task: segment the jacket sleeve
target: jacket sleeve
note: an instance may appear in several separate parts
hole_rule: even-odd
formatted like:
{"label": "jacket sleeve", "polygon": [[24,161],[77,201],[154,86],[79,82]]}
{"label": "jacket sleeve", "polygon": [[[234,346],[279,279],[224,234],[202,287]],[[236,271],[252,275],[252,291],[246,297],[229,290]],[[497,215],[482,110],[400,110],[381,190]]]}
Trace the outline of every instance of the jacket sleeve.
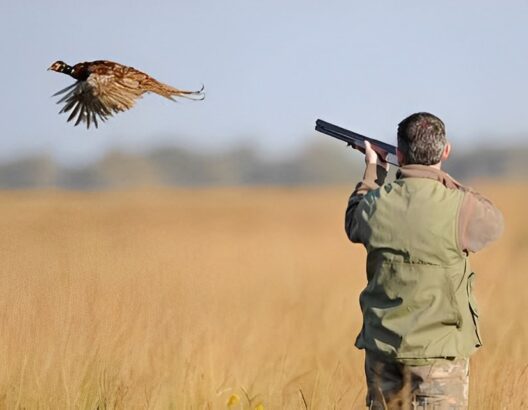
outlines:
{"label": "jacket sleeve", "polygon": [[355,212],[363,197],[367,193],[372,190],[378,189],[383,184],[387,174],[387,172],[384,167],[374,164],[368,164],[364,173],[363,180],[357,184],[349,199],[345,215],[345,230],[349,239],[353,242],[361,242],[359,234],[358,223],[355,217]]}
{"label": "jacket sleeve", "polygon": [[465,191],[460,210],[458,232],[459,230],[459,246],[463,251],[476,252],[481,250],[491,242],[499,238],[503,231],[504,227],[503,215],[490,201],[480,194],[469,189]]}

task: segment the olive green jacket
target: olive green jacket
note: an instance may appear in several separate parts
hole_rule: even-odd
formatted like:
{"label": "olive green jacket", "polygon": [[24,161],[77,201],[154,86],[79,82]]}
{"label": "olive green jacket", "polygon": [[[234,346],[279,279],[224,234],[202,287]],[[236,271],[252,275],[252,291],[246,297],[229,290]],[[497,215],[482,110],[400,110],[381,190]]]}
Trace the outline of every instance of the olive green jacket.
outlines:
{"label": "olive green jacket", "polygon": [[359,297],[363,316],[363,327],[356,341],[357,348],[385,354],[402,361],[409,362],[448,357],[467,357],[481,345],[478,323],[478,310],[473,294],[473,280],[475,276],[469,265],[468,251],[477,251],[499,236],[503,228],[502,215],[490,202],[477,193],[464,187],[440,170],[427,166],[413,165],[401,167],[395,182],[383,184],[386,173],[381,167],[368,166],[364,180],[360,182],[350,198],[345,220],[346,231],[351,241],[363,244],[367,251],[367,285]]}

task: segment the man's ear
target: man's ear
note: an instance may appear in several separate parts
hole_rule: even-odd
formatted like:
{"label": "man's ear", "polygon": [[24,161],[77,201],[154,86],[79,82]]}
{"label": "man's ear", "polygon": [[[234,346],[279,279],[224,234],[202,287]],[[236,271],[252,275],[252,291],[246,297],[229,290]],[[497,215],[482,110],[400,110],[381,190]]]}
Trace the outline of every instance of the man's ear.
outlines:
{"label": "man's ear", "polygon": [[397,147],[396,152],[398,161],[400,166],[403,166],[404,164],[404,156],[402,152]]}
{"label": "man's ear", "polygon": [[441,158],[441,162],[443,162],[447,160],[448,159],[451,152],[451,145],[450,143],[446,143],[446,144],[443,151]]}

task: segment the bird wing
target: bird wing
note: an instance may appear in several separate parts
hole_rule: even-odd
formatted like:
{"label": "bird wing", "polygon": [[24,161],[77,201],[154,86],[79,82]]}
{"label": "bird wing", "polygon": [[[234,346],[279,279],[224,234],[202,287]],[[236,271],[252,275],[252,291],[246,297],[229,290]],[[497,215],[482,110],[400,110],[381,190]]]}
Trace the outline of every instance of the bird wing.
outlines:
{"label": "bird wing", "polygon": [[105,121],[114,114],[120,112],[125,111],[133,107],[135,102],[141,95],[145,91],[141,90],[139,82],[133,79],[114,75],[110,73],[103,74],[91,73],[85,81],[78,81],[53,95],[65,94],[58,102],[58,104],[64,103],[64,106],[59,113],[71,112],[67,122],[71,121],[76,118],[75,126],[82,122],[86,123],[88,129],[92,122],[98,128],[98,120]]}
{"label": "bird wing", "polygon": [[144,92],[139,83],[136,79],[125,76],[121,76],[117,73],[103,75],[97,74],[92,74],[88,77],[87,82],[92,88],[94,94],[108,110],[114,113],[125,111],[133,107],[137,99],[139,99]]}
{"label": "bird wing", "polygon": [[98,120],[105,121],[112,113],[94,94],[92,86],[85,81],[78,81],[53,95],[66,94],[56,103],[60,104],[64,103],[63,107],[59,113],[71,112],[67,121],[70,122],[76,117],[75,126],[82,122],[86,123],[88,129],[92,122],[98,128]]}

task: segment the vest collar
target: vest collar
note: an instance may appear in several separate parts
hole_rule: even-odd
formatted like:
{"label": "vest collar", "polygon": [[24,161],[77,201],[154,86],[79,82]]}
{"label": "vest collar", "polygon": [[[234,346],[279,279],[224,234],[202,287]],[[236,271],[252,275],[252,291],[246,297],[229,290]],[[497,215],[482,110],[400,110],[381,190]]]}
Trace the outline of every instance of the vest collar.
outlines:
{"label": "vest collar", "polygon": [[445,187],[453,189],[458,189],[462,187],[462,185],[445,172],[439,169],[431,167],[426,165],[412,164],[413,165],[405,165],[400,168],[396,174],[396,178],[425,178],[435,180],[443,184]]}

